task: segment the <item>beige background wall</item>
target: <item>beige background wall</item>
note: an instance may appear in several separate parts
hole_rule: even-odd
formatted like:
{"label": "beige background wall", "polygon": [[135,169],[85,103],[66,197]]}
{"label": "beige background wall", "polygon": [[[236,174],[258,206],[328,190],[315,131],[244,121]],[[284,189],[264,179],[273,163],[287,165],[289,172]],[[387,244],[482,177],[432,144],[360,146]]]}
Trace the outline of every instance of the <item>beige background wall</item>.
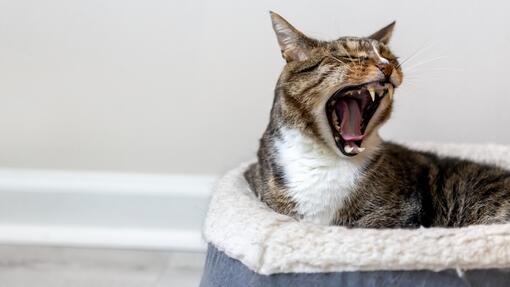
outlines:
{"label": "beige background wall", "polygon": [[407,63],[408,80],[397,94],[395,116],[382,132],[388,139],[510,143],[510,95],[508,91],[510,59],[510,18],[506,17],[510,5],[503,1],[376,1],[276,1],[192,0],[188,1],[62,0],[35,1],[21,0],[0,0],[0,167],[15,167],[131,171],[171,173],[219,173],[254,155],[258,140],[267,122],[275,81],[283,64],[269,23],[268,10],[276,10],[305,32],[324,39],[345,35],[366,35],[394,19],[398,21],[392,47],[403,59],[421,51]]}

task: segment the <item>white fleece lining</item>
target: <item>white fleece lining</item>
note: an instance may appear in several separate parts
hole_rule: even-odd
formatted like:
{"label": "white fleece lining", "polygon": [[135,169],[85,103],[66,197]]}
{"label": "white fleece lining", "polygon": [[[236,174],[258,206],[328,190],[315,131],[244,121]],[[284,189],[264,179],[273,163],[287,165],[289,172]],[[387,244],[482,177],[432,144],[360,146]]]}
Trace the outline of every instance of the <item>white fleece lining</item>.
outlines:
{"label": "white fleece lining", "polygon": [[[246,163],[225,175],[218,183],[213,194],[204,226],[204,238],[232,258],[239,260],[250,269],[261,274],[297,272],[323,272],[369,270],[424,270],[510,268],[510,224],[494,225],[482,225],[459,228],[422,228],[413,230],[395,229],[378,230],[372,229],[349,229],[337,226],[323,226],[300,222],[271,210],[254,196],[243,176],[248,164]],[[433,151],[442,154],[466,158],[480,162],[490,162],[510,170],[510,147],[494,145],[442,144],[423,143],[410,145],[417,149]]]}

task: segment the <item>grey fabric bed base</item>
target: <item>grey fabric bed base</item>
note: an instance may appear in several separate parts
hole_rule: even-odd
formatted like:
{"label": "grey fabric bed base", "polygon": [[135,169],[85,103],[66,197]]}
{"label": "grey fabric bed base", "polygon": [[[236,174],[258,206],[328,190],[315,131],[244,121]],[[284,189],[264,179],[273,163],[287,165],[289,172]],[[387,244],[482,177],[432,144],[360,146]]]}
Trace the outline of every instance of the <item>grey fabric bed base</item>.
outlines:
{"label": "grey fabric bed base", "polygon": [[439,272],[422,270],[418,271],[365,271],[321,273],[284,273],[269,275],[261,275],[250,270],[239,261],[231,258],[213,246],[209,245],[200,287],[287,287],[302,286],[325,287],[343,287],[410,286],[431,287],[484,286],[505,287],[510,286],[510,270],[491,269],[466,271],[460,278],[456,270],[447,270]]}

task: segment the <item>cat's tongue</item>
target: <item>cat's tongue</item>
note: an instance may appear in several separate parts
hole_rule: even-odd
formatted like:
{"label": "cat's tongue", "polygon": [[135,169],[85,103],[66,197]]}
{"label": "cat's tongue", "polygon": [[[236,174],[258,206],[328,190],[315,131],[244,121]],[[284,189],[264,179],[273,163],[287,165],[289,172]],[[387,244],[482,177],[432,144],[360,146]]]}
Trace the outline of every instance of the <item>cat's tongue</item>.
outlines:
{"label": "cat's tongue", "polygon": [[340,129],[340,133],[343,139],[349,144],[355,141],[363,139],[363,136],[361,132],[361,123],[362,119],[361,110],[360,104],[354,99],[348,98],[344,98],[339,100],[336,106],[337,117],[341,119]]}

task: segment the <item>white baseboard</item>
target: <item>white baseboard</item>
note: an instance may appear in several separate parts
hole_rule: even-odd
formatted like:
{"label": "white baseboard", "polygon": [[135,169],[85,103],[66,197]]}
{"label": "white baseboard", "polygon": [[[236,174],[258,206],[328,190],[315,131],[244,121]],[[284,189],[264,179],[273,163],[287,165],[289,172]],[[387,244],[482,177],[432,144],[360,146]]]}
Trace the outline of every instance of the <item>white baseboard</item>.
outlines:
{"label": "white baseboard", "polygon": [[203,241],[199,230],[192,231],[174,230],[139,229],[117,228],[111,228],[88,226],[58,226],[19,224],[20,225],[4,224],[0,224],[0,243],[4,244],[29,245],[69,246],[78,247],[116,248],[129,249],[147,249],[168,250],[191,251],[205,251],[205,244]]}
{"label": "white baseboard", "polygon": [[202,251],[206,248],[201,236],[201,225],[207,209],[208,199],[216,178],[212,175],[159,175],[95,172],[78,172],[14,169],[0,169],[0,244],[26,244],[95,247],[147,249],[165,249],[195,251]]}

